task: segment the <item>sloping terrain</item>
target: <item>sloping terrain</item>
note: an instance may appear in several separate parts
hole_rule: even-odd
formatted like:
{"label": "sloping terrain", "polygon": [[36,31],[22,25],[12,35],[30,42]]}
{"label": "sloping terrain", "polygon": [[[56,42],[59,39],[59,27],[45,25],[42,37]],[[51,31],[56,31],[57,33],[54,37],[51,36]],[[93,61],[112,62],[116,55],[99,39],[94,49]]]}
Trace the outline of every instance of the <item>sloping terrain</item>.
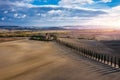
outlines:
{"label": "sloping terrain", "polygon": [[61,45],[59,45],[54,42],[42,42],[38,41],[22,40],[17,40],[19,41],[15,41],[0,43],[0,80],[119,80],[120,78],[119,74],[120,74],[119,70],[114,69],[100,63],[87,59],[83,57],[79,56],[79,54],[73,50],[71,50]]}
{"label": "sloping terrain", "polygon": [[114,50],[116,53],[120,55],[120,40],[113,40],[111,41],[101,41],[102,43],[106,45],[110,48]]}
{"label": "sloping terrain", "polygon": [[[86,49],[94,51],[98,53],[106,54],[116,55],[114,51],[115,50],[113,50],[102,43],[98,41],[92,40],[81,39],[67,38],[59,38],[59,39],[72,45],[78,47],[82,47]],[[114,53],[115,54],[113,54],[113,53]]]}

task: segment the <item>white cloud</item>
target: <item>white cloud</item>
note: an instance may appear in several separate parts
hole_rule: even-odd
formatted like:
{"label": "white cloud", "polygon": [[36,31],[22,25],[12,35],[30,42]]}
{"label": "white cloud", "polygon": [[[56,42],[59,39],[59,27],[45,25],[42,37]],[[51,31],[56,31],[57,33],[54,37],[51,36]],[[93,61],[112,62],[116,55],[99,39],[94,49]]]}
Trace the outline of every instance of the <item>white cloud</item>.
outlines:
{"label": "white cloud", "polygon": [[4,11],[5,14],[9,13],[7,12],[9,11]]}
{"label": "white cloud", "polygon": [[42,14],[40,13],[35,14],[38,16],[39,16]]}
{"label": "white cloud", "polygon": [[21,14],[15,13],[14,16],[16,18],[24,18],[28,15],[22,14]]}
{"label": "white cloud", "polygon": [[[16,9],[23,9],[23,11],[27,9],[25,8],[31,8],[32,11],[32,7],[36,8],[36,9],[40,7],[40,8],[43,7],[49,8],[49,7],[53,8],[52,10],[48,11],[45,12],[47,13],[41,13],[37,11],[35,13],[36,16],[32,16],[28,17],[30,18],[30,22],[31,24],[31,20],[35,20],[34,22],[35,24],[37,19],[38,23],[38,25],[40,21],[45,23],[42,24],[45,24],[49,22],[54,23],[50,25],[60,24],[63,25],[63,24],[72,25],[101,25],[115,27],[115,26],[118,27],[120,26],[120,6],[114,7],[112,9],[108,8],[110,9],[105,9],[101,7],[100,9],[95,9],[90,7],[88,8],[82,6],[85,5],[90,5],[88,4],[92,5],[93,4],[94,6],[99,3],[105,3],[112,2],[112,0],[97,0],[99,1],[95,0],[62,0],[57,4],[59,5],[34,5],[30,3],[34,0],[18,0],[14,1],[14,0],[10,2],[11,1],[9,0],[6,1],[10,1],[8,2],[3,4],[10,4],[14,5],[14,9],[12,6],[13,9],[11,9],[12,12],[16,12],[14,15],[14,18],[19,18],[19,19],[21,18],[22,19],[27,17],[27,13],[25,13],[23,14],[17,11],[20,11]],[[90,14],[90,13],[86,11],[99,11],[103,10],[103,9],[109,14],[102,14],[98,16],[94,16],[90,17],[89,15],[88,17],[86,16]],[[80,9],[78,10],[82,10],[84,11],[85,9],[85,13],[80,13],[82,11],[77,11],[79,12],[77,13],[81,15],[78,15],[76,14],[77,12],[74,12],[75,8],[76,10]],[[4,17],[0,19],[2,20],[9,19],[5,17],[4,19]],[[7,12],[9,11],[4,11],[5,14],[9,13]],[[94,14],[100,14],[96,12],[92,14],[96,15]],[[66,8],[61,10],[61,6],[62,8]],[[0,5],[3,5],[1,2]],[[45,2],[48,0],[44,0]],[[23,8],[18,8],[21,7]],[[34,15],[34,10],[33,13]],[[28,14],[29,16],[29,11]],[[41,1],[43,0],[39,0]],[[2,2],[4,2],[3,0]],[[75,13],[76,15],[74,15]],[[60,9],[57,9],[58,8]]]}
{"label": "white cloud", "polygon": [[25,18],[27,15],[26,16],[25,14],[21,16],[21,18]]}
{"label": "white cloud", "polygon": [[12,12],[16,11],[13,7],[11,10]]}
{"label": "white cloud", "polygon": [[34,5],[30,3],[34,0],[30,0],[26,1],[25,0],[23,1],[18,1],[14,2],[10,3],[12,2],[8,3],[17,7],[24,7],[28,8],[39,7],[59,7],[56,5]]}
{"label": "white cloud", "polygon": [[56,14],[61,14],[63,12],[60,10],[52,10],[47,13],[51,15]]}
{"label": "white cloud", "polygon": [[112,2],[112,0],[100,0],[105,3]]}
{"label": "white cloud", "polygon": [[2,17],[1,20],[4,21],[5,19],[6,18]]}
{"label": "white cloud", "polygon": [[41,14],[42,17],[46,17],[48,15],[45,14]]}
{"label": "white cloud", "polygon": [[66,7],[75,8],[77,8],[75,7],[80,8],[85,5],[94,5],[95,4],[96,5],[100,3],[100,2],[105,3],[112,2],[112,0],[100,0],[96,1],[92,0],[63,0],[59,1],[59,6]]}
{"label": "white cloud", "polygon": [[30,3],[35,0],[0,0],[0,5],[5,5],[10,6],[11,5],[19,7],[28,7],[29,8],[34,6]]}
{"label": "white cloud", "polygon": [[35,1],[33,0],[22,0],[22,2],[29,3]]}
{"label": "white cloud", "polygon": [[104,26],[108,26],[112,28],[120,28],[120,13],[119,8],[120,10],[120,6],[116,6],[118,7],[114,7],[111,9],[107,10],[108,14],[101,15],[97,17],[95,17],[86,24],[90,25],[92,24],[97,25],[102,25],[104,28]]}
{"label": "white cloud", "polygon": [[96,2],[100,3],[99,2],[109,3],[107,2],[112,2],[112,0],[102,0],[98,1],[90,0],[61,0],[59,3],[59,5],[64,6],[81,6],[87,4],[94,4]]}
{"label": "white cloud", "polygon": [[86,4],[93,4],[95,2],[92,0],[61,0],[59,3],[60,6],[80,6]]}
{"label": "white cloud", "polygon": [[19,15],[16,13],[15,12],[14,17],[17,17]]}
{"label": "white cloud", "polygon": [[117,7],[114,7],[108,11],[111,12],[111,11],[115,13],[118,12],[120,13],[120,6],[115,6]]}
{"label": "white cloud", "polygon": [[29,8],[33,7],[33,5],[28,3],[16,1],[17,2],[12,3],[12,5],[19,7],[25,7]]}

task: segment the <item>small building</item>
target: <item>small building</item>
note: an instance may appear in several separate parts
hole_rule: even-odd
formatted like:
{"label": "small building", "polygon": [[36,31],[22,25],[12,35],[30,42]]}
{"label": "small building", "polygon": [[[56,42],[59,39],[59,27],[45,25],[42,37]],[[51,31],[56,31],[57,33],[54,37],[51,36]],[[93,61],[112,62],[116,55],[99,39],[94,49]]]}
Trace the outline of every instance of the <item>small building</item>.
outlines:
{"label": "small building", "polygon": [[45,41],[49,41],[56,40],[58,38],[53,34],[48,33],[44,34],[34,35],[30,37],[30,40],[36,40]]}

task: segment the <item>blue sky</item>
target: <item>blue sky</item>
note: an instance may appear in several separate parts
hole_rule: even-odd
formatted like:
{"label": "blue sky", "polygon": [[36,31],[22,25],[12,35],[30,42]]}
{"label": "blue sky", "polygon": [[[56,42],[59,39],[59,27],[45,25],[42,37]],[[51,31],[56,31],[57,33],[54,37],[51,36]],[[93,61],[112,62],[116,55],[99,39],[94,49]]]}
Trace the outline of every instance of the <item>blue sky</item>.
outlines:
{"label": "blue sky", "polygon": [[[85,25],[91,25],[102,26],[106,26],[112,28],[119,28],[120,24],[120,1],[118,0],[0,0],[0,25],[9,25],[28,26],[37,26],[41,27],[46,26],[68,26]],[[107,20],[107,24],[106,22]]]}
{"label": "blue sky", "polygon": [[34,5],[58,5],[58,2],[61,0],[35,0],[31,3]]}

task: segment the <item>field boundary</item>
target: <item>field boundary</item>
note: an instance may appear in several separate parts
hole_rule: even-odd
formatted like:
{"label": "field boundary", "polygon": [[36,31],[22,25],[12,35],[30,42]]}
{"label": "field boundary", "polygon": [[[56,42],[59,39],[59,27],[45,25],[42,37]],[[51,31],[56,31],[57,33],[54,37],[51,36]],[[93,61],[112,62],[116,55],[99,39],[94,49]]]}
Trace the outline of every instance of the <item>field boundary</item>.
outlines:
{"label": "field boundary", "polygon": [[74,43],[72,43],[59,39],[56,40],[57,43],[65,46],[75,50],[79,52],[80,55],[93,60],[101,63],[109,66],[113,68],[120,69],[120,57],[114,56],[108,54],[98,53],[93,50],[92,50],[85,48],[84,47],[79,45],[80,46],[75,46]]}

